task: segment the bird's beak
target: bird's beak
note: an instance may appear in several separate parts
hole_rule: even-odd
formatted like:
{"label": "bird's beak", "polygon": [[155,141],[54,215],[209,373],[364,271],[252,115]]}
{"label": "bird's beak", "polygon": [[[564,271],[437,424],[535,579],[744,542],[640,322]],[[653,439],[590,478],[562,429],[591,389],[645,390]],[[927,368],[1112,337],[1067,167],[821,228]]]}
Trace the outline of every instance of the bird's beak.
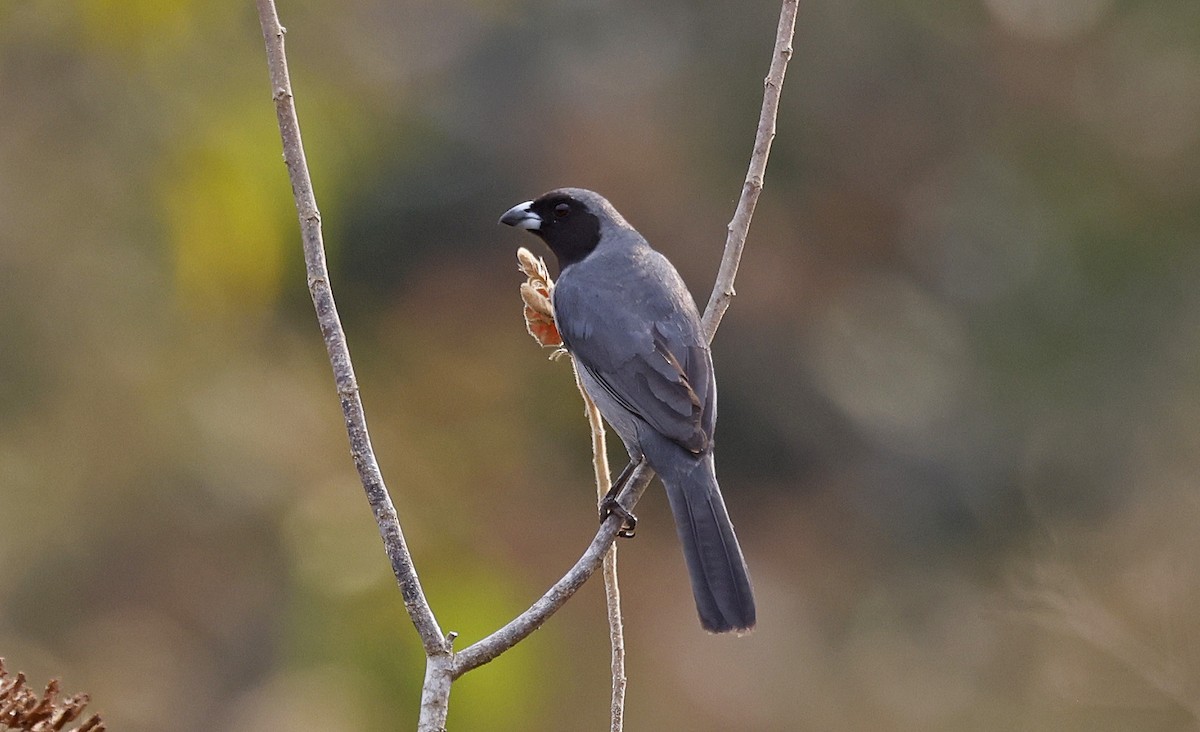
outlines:
{"label": "bird's beak", "polygon": [[526,201],[510,209],[500,217],[499,222],[500,223],[533,231],[539,230],[543,219],[531,210],[532,201]]}

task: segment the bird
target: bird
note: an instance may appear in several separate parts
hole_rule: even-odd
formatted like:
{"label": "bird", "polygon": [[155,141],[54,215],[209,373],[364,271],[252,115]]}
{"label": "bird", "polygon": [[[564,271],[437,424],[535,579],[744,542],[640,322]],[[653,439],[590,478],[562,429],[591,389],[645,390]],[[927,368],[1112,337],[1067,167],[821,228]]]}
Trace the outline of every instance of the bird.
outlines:
{"label": "bird", "polygon": [[499,223],[527,230],[542,239],[558,261],[559,275],[551,296],[556,325],[565,347],[577,364],[581,382],[605,420],[621,439],[631,459],[604,503],[601,516],[618,512],[626,521],[627,536],[637,519],[615,502],[615,496],[640,459],[646,459],[664,485],[687,566],[701,627],[712,633],[745,633],[756,625],[756,608],[747,566],[717,482],[714,459],[714,433],[717,411],[716,385],[709,346],[696,305],[678,272],[601,194],[581,188],[559,188],[512,207],[500,217]]}

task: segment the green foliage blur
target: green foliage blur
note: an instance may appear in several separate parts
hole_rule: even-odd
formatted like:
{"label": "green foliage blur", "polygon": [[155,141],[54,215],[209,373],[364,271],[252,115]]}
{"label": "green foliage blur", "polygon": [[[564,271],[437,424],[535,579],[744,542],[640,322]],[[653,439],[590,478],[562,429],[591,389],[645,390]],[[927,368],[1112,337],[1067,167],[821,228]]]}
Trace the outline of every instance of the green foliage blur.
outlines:
{"label": "green foliage blur", "polygon": [[[643,500],[638,538],[619,545],[629,651],[629,730],[1194,730],[1200,723],[1200,193],[1200,6],[1193,1],[975,0],[967,3],[804,0],[771,164],[732,306],[714,346],[722,398],[717,463],[760,597],[760,628],[748,638],[711,637],[700,631],[661,491]],[[57,674],[116,730],[395,730],[414,726],[424,664],[351,463],[323,344],[313,321],[254,4],[221,0],[31,0],[0,4],[0,655],[39,683]],[[578,557],[596,525],[586,426],[567,365],[549,362],[523,331],[514,249],[539,243],[494,223],[505,208],[562,184],[599,189],[676,265],[704,303],[748,159],[778,8],[773,2],[279,0],[303,131],[323,218],[333,277],[377,451],[441,626],[469,644],[525,608]],[[517,650],[455,684],[449,721],[453,730],[605,730],[610,676],[602,594],[596,582]]]}

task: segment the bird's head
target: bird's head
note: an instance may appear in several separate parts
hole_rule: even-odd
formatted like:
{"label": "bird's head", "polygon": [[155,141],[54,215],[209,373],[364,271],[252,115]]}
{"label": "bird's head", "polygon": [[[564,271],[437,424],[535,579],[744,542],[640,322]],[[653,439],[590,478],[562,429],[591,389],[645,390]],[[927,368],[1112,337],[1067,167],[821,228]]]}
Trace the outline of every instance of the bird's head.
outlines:
{"label": "bird's head", "polygon": [[536,199],[519,204],[508,210],[499,219],[500,223],[528,230],[543,239],[559,261],[560,269],[579,262],[599,246],[606,230],[617,227],[629,228],[628,224],[607,200],[593,191],[575,188],[561,188],[549,192]]}

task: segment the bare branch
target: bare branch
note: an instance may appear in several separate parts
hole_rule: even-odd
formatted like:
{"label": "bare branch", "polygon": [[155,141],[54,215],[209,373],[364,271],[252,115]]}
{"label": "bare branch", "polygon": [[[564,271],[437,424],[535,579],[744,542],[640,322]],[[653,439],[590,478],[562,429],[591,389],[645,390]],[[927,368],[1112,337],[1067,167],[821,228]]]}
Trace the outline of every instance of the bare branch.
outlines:
{"label": "bare branch", "polygon": [[[412,621],[421,638],[428,660],[419,730],[437,732],[444,728],[451,681],[468,671],[490,661],[534,631],[572,596],[605,559],[623,521],[615,514],[604,521],[590,545],[573,567],[526,611],[498,631],[458,653],[451,654],[451,637],[444,636],[423,592],[403,536],[399,521],[375,458],[346,341],[331,290],[322,239],[321,220],[304,154],[284,52],[284,30],[279,22],[273,0],[256,0],[264,37],[282,143],[301,228],[309,288],[328,353],[344,415],[353,458]],[[774,55],[768,76],[754,150],[743,190],[730,229],[715,288],[703,317],[710,341],[734,293],[733,285],[751,218],[759,195],[775,127],[779,96],[791,47],[798,0],[783,0]],[[645,463],[638,465],[619,499],[627,509],[635,506],[654,474]],[[614,645],[614,705],[617,693],[616,650]]]}
{"label": "bare branch", "polygon": [[[733,286],[754,209],[763,185],[763,179],[772,141],[775,135],[779,99],[787,64],[792,54],[792,40],[799,0],[783,0],[771,65],[766,81],[761,113],[747,178],[732,221],[716,283],[703,317],[703,323],[711,342],[734,291]],[[454,678],[495,658],[538,628],[590,577],[601,563],[620,526],[620,517],[610,516],[602,525],[587,549],[571,570],[526,611],[498,631],[455,655]],[[637,468],[618,499],[624,508],[633,509],[655,474],[643,460]]]}
{"label": "bare branch", "polygon": [[610,707],[611,732],[622,732],[627,679],[625,668],[625,650],[622,617],[620,607],[620,592],[617,577],[617,545],[614,541],[610,546],[603,559],[603,568],[610,633],[612,689]]}
{"label": "bare branch", "polygon": [[284,50],[284,29],[280,24],[273,0],[256,0],[266,48],[272,88],[283,147],[283,155],[289,174],[299,218],[310,293],[331,364],[345,420],[352,456],[368,500],[372,508],[407,610],[429,656],[450,654],[450,644],[442,633],[424,594],[403,536],[397,515],[374,455],[345,336],[330,287],[322,236],[321,223],[301,138]]}
{"label": "bare branch", "polygon": [[[602,523],[598,532],[583,554],[570,570],[527,610],[500,629],[472,645],[456,653],[453,674],[455,678],[494,659],[536,630],[574,594],[598,568],[622,524],[621,516],[611,515]],[[647,466],[641,465],[631,476],[622,496],[622,505],[633,506],[643,493],[654,474]]]}
{"label": "bare branch", "polygon": [[[445,727],[448,712],[449,698],[453,679],[452,670],[454,661],[451,653],[427,654],[427,667],[422,692],[417,732],[446,732]],[[453,640],[454,634],[452,635],[448,640]]]}
{"label": "bare branch", "polygon": [[772,61],[764,83],[765,89],[753,151],[740,198],[733,217],[729,224],[726,245],[714,289],[705,310],[703,321],[710,343],[735,293],[734,282],[754,211],[763,186],[766,167],[772,143],[776,134],[778,107],[786,69],[793,52],[792,43],[799,0],[783,0]]}
{"label": "bare branch", "polygon": [[[624,638],[617,567],[617,545],[614,541],[609,547],[603,559],[603,569],[607,614],[610,632],[612,688],[610,708],[611,732],[622,732],[626,686]],[[578,363],[572,360],[577,386],[583,400],[591,432],[594,470],[599,506],[611,487],[611,476],[606,449],[605,429],[600,411],[585,390],[579,375]]]}

